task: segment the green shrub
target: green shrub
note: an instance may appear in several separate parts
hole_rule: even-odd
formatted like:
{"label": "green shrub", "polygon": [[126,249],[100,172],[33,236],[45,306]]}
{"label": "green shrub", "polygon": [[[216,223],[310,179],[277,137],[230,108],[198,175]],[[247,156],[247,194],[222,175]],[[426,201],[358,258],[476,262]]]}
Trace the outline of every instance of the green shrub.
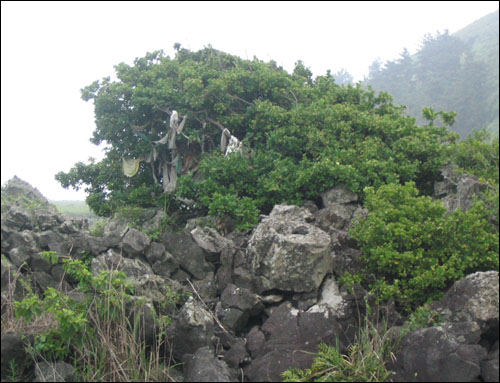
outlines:
{"label": "green shrub", "polygon": [[107,221],[104,219],[98,219],[89,227],[89,231],[92,236],[98,237],[102,237],[104,233],[104,229],[106,225]]}
{"label": "green shrub", "polygon": [[412,331],[420,328],[424,328],[428,327],[437,326],[441,323],[442,319],[440,314],[434,310],[431,310],[427,304],[418,307],[415,311],[411,313],[405,325],[405,328],[401,331],[400,335],[403,336]]}
{"label": "green shrub", "polygon": [[499,141],[498,136],[495,136],[483,130],[479,131],[475,131],[473,135],[469,136],[463,141],[454,146],[450,146],[451,161],[457,165],[463,172],[476,175],[483,180],[490,182],[491,184],[498,185],[499,181]]}
{"label": "green shrub", "polygon": [[247,197],[239,198],[234,195],[224,195],[217,193],[215,193],[210,200],[203,201],[209,206],[209,215],[220,217],[229,216],[235,220],[235,228],[242,231],[250,229],[258,223],[259,211],[255,205],[255,202],[251,199]]}
{"label": "green shrub", "polygon": [[[442,202],[423,196],[419,196],[415,184],[410,182],[403,186],[394,184],[384,185],[376,191],[372,188],[365,189],[366,197],[365,206],[369,211],[368,218],[359,222],[351,233],[358,241],[363,252],[364,272],[358,277],[377,296],[382,300],[394,298],[399,307],[409,310],[416,308],[429,300],[437,299],[454,282],[475,271],[498,270],[498,232],[490,222],[492,211],[486,208],[484,202],[477,200],[468,212],[458,210],[448,216]],[[348,281],[352,276],[343,277],[343,282]]]}
{"label": "green shrub", "polygon": [[146,216],[146,212],[143,208],[135,206],[123,206],[117,210],[116,214],[116,218],[122,222],[126,222],[132,227],[137,229],[141,228],[143,223]]}

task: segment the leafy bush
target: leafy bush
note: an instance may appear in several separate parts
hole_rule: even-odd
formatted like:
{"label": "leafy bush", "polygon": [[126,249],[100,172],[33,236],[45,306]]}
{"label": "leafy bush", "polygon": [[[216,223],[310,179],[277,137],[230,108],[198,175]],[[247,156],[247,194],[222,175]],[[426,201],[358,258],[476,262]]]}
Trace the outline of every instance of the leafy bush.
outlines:
{"label": "leafy bush", "polygon": [[499,180],[499,141],[498,136],[495,136],[483,130],[474,132],[474,134],[469,136],[463,141],[454,146],[450,146],[451,154],[451,161],[454,163],[464,172],[475,175],[486,181],[498,186]]}
{"label": "leafy bush", "polygon": [[107,221],[104,219],[98,219],[89,227],[89,231],[92,236],[98,237],[102,237],[104,233],[104,231]]}
{"label": "leafy bush", "polygon": [[[123,63],[116,66],[117,80],[96,81],[82,90],[82,99],[95,102],[96,128],[92,141],[96,144],[106,141],[110,148],[103,160],[86,164],[79,162],[67,173],[59,172],[56,177],[63,187],[85,188],[88,193],[87,204],[99,215],[109,215],[124,206],[155,206],[163,193],[161,185],[164,181],[158,170],[153,174],[151,166],[142,163],[135,177],[127,178],[121,173],[121,158],[144,158],[151,154],[151,141],[161,139],[168,128],[165,106],[188,116],[181,135],[177,137],[178,152],[185,163],[197,163],[198,174],[190,173],[187,168],[179,172],[175,195],[193,200],[200,213],[220,214],[224,210],[238,219],[240,227],[250,227],[255,221],[254,207],[261,213],[268,214],[277,203],[301,204],[305,200],[319,198],[320,193],[343,182],[363,199],[364,187],[414,181],[421,192],[431,194],[433,182],[439,178],[439,169],[446,163],[445,148],[453,144],[458,137],[445,128],[454,120],[445,113],[431,113],[431,122],[425,126],[417,126],[414,119],[404,115],[403,108],[393,105],[389,94],[366,89],[359,85],[338,86],[330,74],[313,79],[310,71],[299,62],[291,75],[273,63],[244,60],[208,47],[194,53],[178,46],[176,57],[172,59],[157,51],[136,60],[132,66]],[[222,127],[226,127],[243,143],[244,151],[225,157],[218,150]],[[219,203],[223,197],[228,204],[235,200],[245,205],[244,212],[224,207]],[[444,126],[436,127],[432,121],[438,115],[443,116]],[[139,136],[131,127],[144,126]]]}
{"label": "leafy bush", "polygon": [[205,201],[209,207],[209,214],[213,216],[223,217],[223,216],[228,215],[235,220],[235,228],[242,231],[250,229],[258,223],[258,218],[259,212],[253,200],[247,197],[239,198],[234,195],[223,195],[218,193],[214,193],[210,201]]}
{"label": "leafy bush", "polygon": [[[466,212],[458,210],[448,216],[441,201],[437,201],[425,196],[419,196],[414,183],[410,182],[403,185],[391,184],[382,186],[377,190],[371,187],[365,189],[366,197],[365,206],[369,211],[368,218],[359,222],[352,231],[352,236],[358,240],[363,252],[362,260],[365,270],[358,278],[382,300],[394,298],[400,307],[411,310],[429,300],[436,299],[454,282],[473,272],[498,269],[498,231],[490,224],[491,211],[485,208],[484,202],[476,201],[472,208]],[[345,276],[343,282],[349,281],[353,276]]]}

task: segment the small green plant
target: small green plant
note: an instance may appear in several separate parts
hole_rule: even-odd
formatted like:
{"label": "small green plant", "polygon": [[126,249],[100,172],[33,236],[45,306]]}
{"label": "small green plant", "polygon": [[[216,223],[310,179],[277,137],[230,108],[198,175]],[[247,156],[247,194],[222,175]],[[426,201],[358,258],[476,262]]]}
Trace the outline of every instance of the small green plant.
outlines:
{"label": "small green plant", "polygon": [[258,222],[259,211],[256,206],[255,202],[250,198],[246,197],[240,198],[235,195],[228,194],[224,195],[216,192],[210,199],[205,198],[203,202],[209,206],[209,215],[220,217],[227,215],[233,218],[236,224],[235,229],[243,231],[248,230],[254,227]]}
{"label": "small green plant", "polygon": [[93,225],[89,227],[89,231],[92,236],[98,237],[102,237],[104,234],[104,229],[106,225],[106,220],[102,219],[99,219],[95,221]]}
{"label": "small green plant", "polygon": [[[85,298],[78,301],[53,288],[47,288],[42,298],[32,293],[21,301],[14,303],[16,317],[32,322],[42,315],[49,315],[56,322],[46,331],[38,332],[31,350],[34,359],[59,360],[63,359],[75,364],[79,378],[84,381],[148,381],[152,380],[165,381],[169,367],[162,365],[161,360],[168,360],[168,356],[159,354],[165,340],[166,330],[171,321],[168,315],[156,312],[153,306],[148,306],[157,324],[158,332],[154,350],[149,350],[141,339],[143,328],[144,302],[133,297],[134,289],[123,272],[115,270],[103,270],[96,276],[90,272],[88,266],[83,261],[59,256],[53,252],[43,254],[54,263],[61,262],[66,272],[78,281],[78,289],[85,294]],[[167,291],[165,299],[177,299],[173,293]]]}
{"label": "small green plant", "polygon": [[145,211],[143,208],[135,206],[124,206],[117,210],[116,216],[120,221],[128,223],[132,227],[137,229],[141,229],[143,223],[145,218]]}
{"label": "small green plant", "polygon": [[8,377],[8,381],[11,382],[17,382],[19,378],[18,369],[18,367],[16,362],[14,359],[9,361],[9,368],[10,374]]}
{"label": "small green plant", "polygon": [[58,253],[55,251],[43,251],[41,254],[42,258],[44,258],[53,264],[55,264],[58,262],[59,258]]}
{"label": "small green plant", "polygon": [[437,326],[443,321],[440,314],[434,310],[430,309],[427,304],[417,308],[410,316],[407,322],[405,328],[401,332],[401,337],[416,329]]}
{"label": "small green plant", "polygon": [[387,326],[382,326],[383,330],[378,329],[372,322],[365,318],[364,324],[360,327],[354,343],[349,346],[346,354],[342,353],[338,344],[334,347],[323,344],[319,345],[317,353],[311,368],[302,370],[294,368],[285,371],[282,375],[285,382],[304,382],[308,381],[317,382],[379,382],[386,381],[392,373],[385,366],[394,356],[393,352],[397,346],[387,332]]}

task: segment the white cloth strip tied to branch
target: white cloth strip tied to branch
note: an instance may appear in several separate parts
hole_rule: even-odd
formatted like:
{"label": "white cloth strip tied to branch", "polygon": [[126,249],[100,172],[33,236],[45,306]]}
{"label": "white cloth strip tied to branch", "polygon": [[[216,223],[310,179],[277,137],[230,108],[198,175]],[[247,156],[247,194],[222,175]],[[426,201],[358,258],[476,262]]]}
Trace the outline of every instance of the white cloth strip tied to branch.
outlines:
{"label": "white cloth strip tied to branch", "polygon": [[[241,150],[241,143],[235,136],[234,137],[226,127],[222,132],[221,137],[221,150],[226,156],[231,153],[236,152]],[[228,137],[229,139],[229,145],[228,142]]]}

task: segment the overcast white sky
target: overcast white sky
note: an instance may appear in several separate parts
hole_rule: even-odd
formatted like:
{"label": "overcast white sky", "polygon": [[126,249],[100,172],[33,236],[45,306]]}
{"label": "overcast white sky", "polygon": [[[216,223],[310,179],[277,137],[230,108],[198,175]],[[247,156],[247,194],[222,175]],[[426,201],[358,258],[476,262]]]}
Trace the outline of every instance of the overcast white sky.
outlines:
{"label": "overcast white sky", "polygon": [[344,67],[358,81],[368,74],[368,66],[378,57],[384,61],[396,59],[405,47],[415,54],[424,34],[448,29],[451,34],[498,8],[498,1],[430,2],[148,2],[19,2],[1,1],[1,185],[15,175],[32,184],[51,200],[84,199],[85,193],[64,190],[53,177],[58,171],[67,171],[78,161],[86,162],[89,156],[101,158],[101,150],[88,141],[94,129],[93,104],[80,100],[80,89],[96,80],[114,74],[113,66],[121,62],[132,64],[134,59],[154,50],[163,49],[167,54],[174,55],[173,44],[179,42],[184,47],[197,50],[209,44],[215,48],[251,60],[254,55],[265,61],[274,60],[290,72],[299,58],[317,75],[324,74],[328,68],[334,73]]}

